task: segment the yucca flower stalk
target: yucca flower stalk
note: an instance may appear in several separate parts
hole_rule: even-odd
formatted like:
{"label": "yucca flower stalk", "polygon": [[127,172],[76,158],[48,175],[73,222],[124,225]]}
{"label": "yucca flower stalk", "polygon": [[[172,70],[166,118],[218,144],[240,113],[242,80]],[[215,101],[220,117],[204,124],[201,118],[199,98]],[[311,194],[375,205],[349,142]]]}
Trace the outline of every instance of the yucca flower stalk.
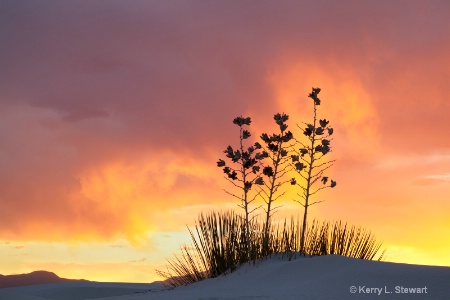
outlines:
{"label": "yucca flower stalk", "polygon": [[289,143],[293,138],[293,134],[287,130],[288,126],[285,122],[289,120],[289,115],[282,113],[283,114],[278,113],[274,115],[274,119],[279,128],[279,132],[269,136],[267,133],[263,133],[260,137],[264,144],[263,148],[268,155],[268,165],[264,166],[263,171],[264,178],[268,181],[264,181],[263,177],[257,178],[257,182],[262,183],[260,187],[261,194],[266,204],[263,208],[265,212],[265,220],[263,238],[263,252],[269,252],[269,242],[270,234],[269,230],[272,217],[274,213],[279,206],[275,207],[274,202],[285,194],[286,191],[281,191],[279,190],[281,186],[289,182],[289,180],[285,180],[285,176],[292,168],[289,163],[288,150],[290,147]]}
{"label": "yucca flower stalk", "polygon": [[250,126],[251,122],[252,122],[250,117],[245,117],[240,116],[233,119],[233,124],[237,125],[240,129],[239,142],[239,148],[235,150],[230,145],[223,151],[228,159],[231,160],[231,164],[227,165],[225,161],[220,158],[216,165],[223,168],[223,172],[226,174],[225,178],[237,188],[242,191],[242,195],[237,195],[234,193],[225,190],[225,192],[241,201],[239,205],[244,211],[245,229],[244,233],[247,244],[248,251],[250,251],[251,230],[250,225],[250,216],[258,207],[252,209],[249,205],[254,201],[258,194],[251,197],[250,194],[253,184],[259,185],[263,184],[259,179],[261,174],[260,167],[260,161],[269,155],[265,152],[257,152],[257,150],[261,149],[261,145],[258,143],[248,147],[244,146],[244,140],[248,139],[251,135],[250,131],[244,128],[244,126]]}
{"label": "yucca flower stalk", "polygon": [[[297,186],[301,189],[302,193],[296,193],[303,199],[299,200],[293,200],[299,203],[304,207],[301,237],[301,251],[305,253],[304,249],[306,227],[308,214],[308,208],[312,205],[322,202],[322,201],[311,202],[311,197],[321,190],[330,187],[332,188],[336,186],[336,181],[328,179],[330,178],[324,175],[324,171],[333,165],[334,160],[325,160],[325,156],[331,152],[331,137],[334,131],[329,125],[329,121],[325,119],[317,120],[317,107],[322,103],[318,96],[321,90],[320,88],[312,88],[312,92],[307,96],[313,100],[313,119],[312,123],[303,123],[307,126],[303,128],[297,125],[303,132],[306,137],[306,141],[304,142],[296,138],[297,144],[302,147],[298,149],[292,148],[295,154],[291,156],[291,161],[294,169],[302,179],[299,183],[295,178],[291,178],[291,185]],[[314,187],[320,180],[323,185],[319,187]]]}

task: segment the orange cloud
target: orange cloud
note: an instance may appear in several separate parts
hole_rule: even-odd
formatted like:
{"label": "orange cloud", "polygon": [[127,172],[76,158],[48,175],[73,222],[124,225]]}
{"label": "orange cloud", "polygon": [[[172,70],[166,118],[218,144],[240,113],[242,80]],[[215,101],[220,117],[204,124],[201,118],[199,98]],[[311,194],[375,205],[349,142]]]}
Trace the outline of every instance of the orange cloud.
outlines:
{"label": "orange cloud", "polygon": [[[335,130],[331,158],[337,160],[329,172],[338,182],[337,188],[317,195],[317,200],[328,200],[311,208],[311,216],[323,219],[341,219],[372,229],[391,246],[404,248],[414,263],[414,253],[444,253],[434,240],[448,234],[447,206],[450,141],[447,137],[450,126],[449,110],[450,76],[449,39],[447,29],[447,4],[429,5],[409,0],[407,14],[403,2],[388,4],[375,1],[356,5],[330,1],[326,3],[297,1],[271,5],[240,4],[237,10],[232,1],[210,5],[199,2],[188,7],[158,2],[134,4],[111,3],[107,10],[95,3],[48,6],[15,2],[1,11],[0,76],[0,237],[6,241],[64,241],[69,244],[127,239],[137,248],[147,243],[154,232],[184,228],[184,224],[192,224],[201,210],[237,208],[237,202],[221,190],[233,190],[215,164],[228,144],[236,145],[238,136],[232,119],[240,114],[253,117],[252,136],[256,141],[262,132],[274,132],[273,113],[284,112],[290,114],[289,128],[301,136],[294,123],[308,122],[312,115],[312,102],[307,96],[312,86],[322,87],[319,117],[329,119]],[[296,192],[288,190],[280,216],[298,214],[300,208],[291,201]],[[433,238],[416,239],[415,232],[426,235],[428,230]],[[140,260],[138,256],[123,261]]]}
{"label": "orange cloud", "polygon": [[361,82],[357,75],[343,65],[329,64],[316,61],[307,61],[293,57],[282,59],[276,66],[268,78],[268,82],[273,88],[274,96],[280,108],[291,115],[291,127],[301,135],[301,131],[297,129],[295,123],[303,127],[303,122],[312,122],[312,101],[307,96],[312,87],[321,87],[322,91],[319,95],[323,103],[318,108],[318,118],[324,118],[330,120],[330,124],[335,128],[334,144],[337,157],[351,157],[355,159],[363,159],[376,155],[380,150],[379,118],[374,102],[375,100]]}

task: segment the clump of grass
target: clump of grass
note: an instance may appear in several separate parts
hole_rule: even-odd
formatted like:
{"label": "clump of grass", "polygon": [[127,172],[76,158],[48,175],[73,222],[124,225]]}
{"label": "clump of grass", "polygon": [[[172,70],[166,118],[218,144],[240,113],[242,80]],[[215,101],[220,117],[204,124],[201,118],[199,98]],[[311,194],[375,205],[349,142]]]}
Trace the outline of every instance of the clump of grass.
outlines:
{"label": "clump of grass", "polygon": [[[373,260],[380,249],[382,243],[377,241],[369,231],[353,226],[349,226],[339,221],[334,223],[313,221],[310,227],[306,229],[305,236],[304,249],[301,249],[301,235],[302,229],[299,221],[292,218],[276,225],[269,224],[269,240],[267,246],[262,247],[266,234],[265,223],[254,219],[249,222],[250,234],[246,234],[247,224],[245,218],[232,212],[212,212],[208,214],[201,214],[193,230],[188,228],[192,241],[192,245],[182,245],[181,254],[168,261],[167,271],[156,271],[159,275],[166,279],[165,284],[175,287],[188,284],[230,273],[237,269],[240,265],[251,262],[276,254],[280,254],[291,259],[299,253],[315,256],[334,254],[363,259]],[[382,260],[384,251],[377,259]]]}

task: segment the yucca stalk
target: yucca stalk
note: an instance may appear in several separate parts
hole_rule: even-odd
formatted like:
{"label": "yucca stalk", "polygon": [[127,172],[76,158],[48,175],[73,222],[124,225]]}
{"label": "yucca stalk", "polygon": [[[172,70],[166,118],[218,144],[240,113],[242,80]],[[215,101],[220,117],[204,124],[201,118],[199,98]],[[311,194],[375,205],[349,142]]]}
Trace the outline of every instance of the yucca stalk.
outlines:
{"label": "yucca stalk", "polygon": [[263,177],[257,179],[256,182],[261,184],[260,190],[266,204],[264,208],[265,212],[265,218],[263,242],[263,252],[269,253],[269,244],[271,221],[273,214],[278,207],[274,206],[274,202],[285,194],[285,191],[281,192],[279,191],[280,187],[290,180],[284,180],[285,176],[292,168],[288,160],[288,148],[286,144],[293,139],[293,134],[289,131],[287,131],[288,126],[286,122],[289,118],[288,114],[281,113],[274,114],[274,119],[279,128],[279,133],[269,136],[267,133],[263,133],[260,138],[265,144],[265,153],[268,153],[270,165],[265,166],[263,169],[263,174],[268,178],[268,183],[264,182]]}
{"label": "yucca stalk", "polygon": [[233,119],[233,124],[237,125],[240,129],[239,140],[239,147],[236,151],[230,145],[223,151],[231,161],[231,165],[227,165],[225,161],[221,159],[217,162],[217,166],[223,168],[223,172],[226,174],[225,178],[235,187],[242,191],[241,196],[226,190],[224,191],[240,201],[239,207],[241,207],[244,211],[244,233],[247,244],[246,245],[249,254],[250,248],[250,242],[251,236],[250,225],[251,219],[250,215],[260,207],[252,208],[250,206],[257,196],[258,193],[251,198],[250,194],[253,184],[261,185],[264,184],[260,180],[260,161],[267,157],[267,153],[256,153],[256,150],[260,149],[261,145],[258,143],[245,149],[243,141],[251,137],[251,132],[242,127],[250,125],[252,121],[250,117],[245,118],[241,116]]}
{"label": "yucca stalk", "polygon": [[[317,97],[321,90],[320,88],[312,88],[312,92],[308,95],[313,101],[313,123],[304,123],[306,127],[303,132],[307,139],[306,143],[296,139],[297,143],[303,148],[293,150],[295,154],[291,156],[294,169],[302,179],[298,184],[296,178],[292,178],[291,184],[296,185],[301,188],[302,192],[297,194],[304,200],[293,200],[299,203],[304,207],[302,229],[300,241],[301,252],[305,253],[304,249],[305,243],[305,236],[307,228],[308,209],[312,205],[322,202],[322,201],[311,202],[311,197],[319,191],[325,188],[329,187],[333,188],[337,184],[333,179],[328,186],[328,177],[324,175],[324,171],[331,167],[334,160],[330,161],[321,161],[331,150],[330,144],[331,140],[330,137],[333,133],[333,128],[328,126],[329,121],[325,119],[317,120],[317,107],[322,101]],[[323,187],[312,188],[319,180],[323,183]],[[301,130],[301,127],[297,125]]]}

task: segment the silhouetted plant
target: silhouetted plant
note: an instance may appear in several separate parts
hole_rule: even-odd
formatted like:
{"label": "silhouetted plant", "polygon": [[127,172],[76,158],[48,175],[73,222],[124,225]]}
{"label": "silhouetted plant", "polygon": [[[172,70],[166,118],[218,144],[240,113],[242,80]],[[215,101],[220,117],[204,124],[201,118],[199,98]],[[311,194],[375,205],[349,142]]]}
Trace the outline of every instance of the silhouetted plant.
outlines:
{"label": "silhouetted plant", "polygon": [[[231,272],[244,263],[261,259],[277,253],[292,259],[297,253],[307,254],[311,256],[335,254],[370,260],[374,259],[381,246],[381,242],[376,241],[370,232],[354,226],[350,227],[340,221],[334,223],[313,221],[311,226],[307,227],[307,215],[309,206],[323,201],[311,202],[311,197],[322,189],[336,186],[336,182],[323,173],[333,165],[334,160],[325,160],[325,156],[331,152],[331,138],[333,131],[326,119],[317,120],[317,106],[322,103],[318,97],[321,88],[313,88],[309,96],[314,102],[313,123],[303,123],[307,126],[303,129],[298,125],[307,139],[305,142],[295,139],[285,123],[289,117],[285,114],[275,114],[274,119],[280,130],[278,134],[261,134],[264,146],[256,142],[253,146],[244,147],[244,141],[250,137],[251,133],[242,127],[251,125],[251,118],[237,117],[232,122],[240,127],[239,147],[235,150],[229,145],[224,152],[232,164],[228,165],[220,158],[216,166],[223,168],[226,179],[242,192],[241,196],[225,191],[241,201],[239,205],[244,211],[244,217],[231,212],[227,213],[213,212],[207,215],[200,215],[194,231],[188,228],[192,241],[192,246],[185,245],[181,246],[181,255],[169,260],[166,272],[156,271],[161,276],[166,278],[165,284],[172,286],[184,285]],[[287,181],[303,190],[300,195],[304,201],[297,200],[304,208],[302,221],[293,219],[274,225],[271,219],[275,208],[272,203],[284,194],[278,189]],[[257,196],[262,196],[266,204],[264,222],[249,217],[257,208],[250,209],[250,205]],[[304,182],[297,182],[296,178],[285,181],[284,176],[293,168]],[[260,186],[251,197],[249,193],[254,184]],[[292,145],[285,146],[293,139],[297,146],[302,146],[298,150]],[[269,158],[267,165],[262,165],[265,158]],[[378,259],[383,260],[384,250]],[[322,186],[316,187],[317,182],[322,182]],[[289,155],[288,148],[294,153]]]}
{"label": "silhouetted plant", "polygon": [[282,185],[289,182],[289,180],[283,180],[288,171],[290,171],[291,167],[289,163],[288,150],[290,147],[285,145],[293,139],[293,134],[289,131],[287,131],[288,126],[286,122],[289,118],[288,114],[281,113],[274,114],[274,119],[279,128],[279,133],[276,133],[269,136],[267,133],[263,133],[260,137],[264,144],[263,148],[265,153],[267,154],[270,165],[263,166],[263,174],[267,179],[268,183],[261,177],[257,178],[258,183],[262,183],[261,188],[261,194],[266,204],[265,211],[265,220],[263,236],[263,251],[268,251],[269,237],[270,239],[269,229],[272,216],[274,212],[278,207],[274,207],[274,202],[285,194],[285,191],[280,193],[279,189]]}
{"label": "silhouetted plant", "polygon": [[[322,201],[311,202],[311,197],[319,191],[328,187],[332,188],[336,186],[336,181],[329,179],[329,177],[324,175],[324,171],[331,167],[334,160],[324,161],[324,157],[331,152],[331,136],[335,130],[328,125],[329,121],[325,119],[317,120],[317,106],[321,105],[321,100],[317,97],[321,90],[320,88],[312,88],[312,92],[308,96],[314,101],[313,119],[313,123],[303,123],[307,126],[304,129],[297,125],[303,132],[307,139],[306,143],[296,139],[301,148],[293,150],[295,154],[291,155],[292,162],[294,169],[304,181],[299,183],[295,178],[291,178],[291,185],[295,185],[301,188],[302,193],[296,193],[304,199],[302,200],[294,200],[304,206],[303,222],[301,236],[301,251],[304,252],[304,245],[308,211],[309,206],[322,202]],[[320,180],[323,185],[314,189],[314,185]]]}
{"label": "silhouetted plant", "polygon": [[[233,124],[237,125],[240,129],[239,144],[239,148],[235,150],[229,145],[224,152],[229,160],[231,160],[232,165],[227,165],[225,161],[221,159],[217,162],[217,167],[222,167],[225,174],[226,174],[225,178],[244,193],[240,196],[225,190],[225,192],[240,200],[239,206],[244,209],[245,228],[246,242],[250,241],[250,214],[254,212],[257,208],[250,209],[250,205],[255,199],[257,195],[250,197],[249,193],[253,185],[253,184],[262,185],[263,183],[259,175],[261,174],[259,162],[268,156],[267,152],[257,152],[257,150],[261,149],[261,145],[257,143],[246,148],[244,145],[244,140],[248,139],[251,135],[249,131],[243,128],[243,126],[250,126],[252,118],[239,116],[233,120]],[[246,247],[251,247],[248,243]]]}
{"label": "silhouetted plant", "polygon": [[[192,241],[192,246],[182,245],[182,256],[177,256],[170,261],[166,272],[156,271],[159,275],[166,279],[165,284],[172,286],[185,285],[235,271],[239,266],[247,262],[259,260],[273,254],[279,254],[283,257],[294,258],[295,254],[301,249],[300,240],[302,230],[300,221],[292,219],[276,226],[270,225],[269,230],[270,237],[267,252],[260,247],[264,238],[262,234],[251,235],[252,239],[247,243],[245,232],[244,219],[232,212],[224,213],[213,212],[207,215],[201,214],[194,230],[189,230]],[[313,221],[312,225],[307,228],[303,248],[309,256],[317,256],[331,254],[336,254],[363,259],[374,260],[381,246],[381,242],[377,242],[370,232],[354,226],[350,227],[340,222],[331,223]],[[250,230],[261,233],[264,227],[264,222],[259,222],[254,219],[250,221]],[[383,259],[384,251],[377,259]],[[251,244],[249,252],[247,249],[246,244]]]}
{"label": "silhouetted plant", "polygon": [[[192,246],[183,245],[181,249],[182,253],[169,263],[167,272],[157,271],[159,275],[167,279],[166,284],[173,286],[184,285],[202,280],[206,278],[216,277],[222,274],[233,271],[239,266],[247,262],[261,258],[261,242],[260,235],[255,234],[251,235],[246,235],[246,225],[248,225],[250,230],[256,232],[261,232],[261,226],[252,219],[247,224],[244,218],[231,212],[223,213],[212,212],[212,213],[205,215],[201,213],[193,231],[188,228],[192,242]],[[252,240],[247,240],[248,236]]]}
{"label": "silhouetted plant", "polygon": [[[306,253],[312,256],[317,256],[333,254],[368,260],[374,260],[376,255],[381,247],[382,243],[377,241],[372,234],[368,231],[359,227],[352,226],[350,227],[345,223],[339,221],[332,224],[326,221],[321,224],[317,221],[313,221],[311,228],[307,229],[305,244]],[[385,250],[375,259],[379,261],[384,259]]]}

